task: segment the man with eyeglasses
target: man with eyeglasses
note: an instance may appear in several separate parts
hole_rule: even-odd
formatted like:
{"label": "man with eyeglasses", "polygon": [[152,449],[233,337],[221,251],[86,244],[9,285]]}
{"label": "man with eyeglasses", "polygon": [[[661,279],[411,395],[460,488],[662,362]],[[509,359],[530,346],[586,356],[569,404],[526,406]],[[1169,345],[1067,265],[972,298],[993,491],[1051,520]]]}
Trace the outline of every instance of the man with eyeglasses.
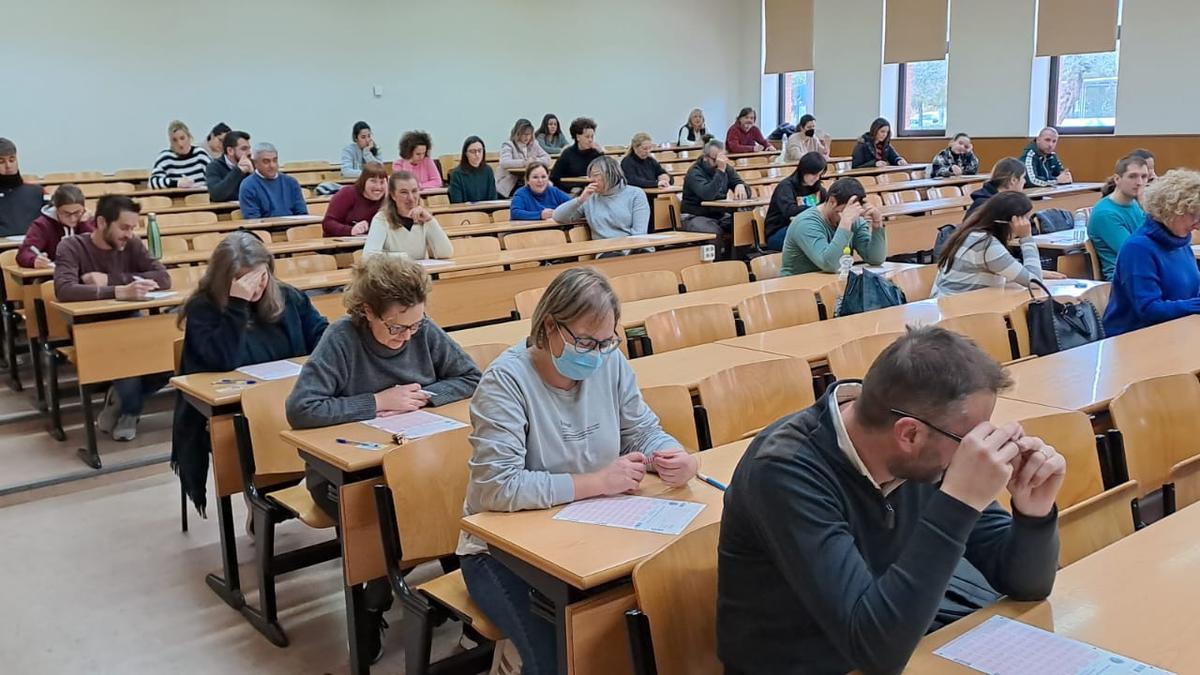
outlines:
{"label": "man with eyeglasses", "polygon": [[[1004,594],[1021,601],[1046,598],[1054,582],[1058,552],[1056,496],[1065,476],[1065,459],[1039,439],[1024,435],[1019,424],[992,425],[989,421],[998,394],[1012,384],[1006,372],[971,341],[938,327],[913,328],[882,353],[861,382],[838,381],[811,407],[777,421],[758,435],[737,467],[726,495],[719,548],[718,651],[728,673],[900,672],[923,635]],[[1005,487],[1011,493],[1012,516],[994,501]]]}

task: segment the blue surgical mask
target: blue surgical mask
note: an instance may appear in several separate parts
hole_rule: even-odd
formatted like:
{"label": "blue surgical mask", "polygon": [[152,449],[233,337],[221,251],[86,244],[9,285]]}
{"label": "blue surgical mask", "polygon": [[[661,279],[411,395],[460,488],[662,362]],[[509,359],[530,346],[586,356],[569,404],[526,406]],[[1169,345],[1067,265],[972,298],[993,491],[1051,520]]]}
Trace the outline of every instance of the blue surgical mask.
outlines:
{"label": "blue surgical mask", "polygon": [[596,350],[581,352],[569,341],[564,337],[564,343],[562,355],[552,357],[553,364],[560,374],[572,380],[581,381],[586,379],[597,371],[603,363],[607,354]]}

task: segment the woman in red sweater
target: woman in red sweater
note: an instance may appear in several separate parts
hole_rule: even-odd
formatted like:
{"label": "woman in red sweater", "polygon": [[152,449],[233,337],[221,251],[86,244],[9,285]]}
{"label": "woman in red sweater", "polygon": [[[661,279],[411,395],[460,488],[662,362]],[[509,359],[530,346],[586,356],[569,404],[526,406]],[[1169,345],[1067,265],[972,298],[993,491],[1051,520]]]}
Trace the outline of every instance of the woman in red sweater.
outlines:
{"label": "woman in red sweater", "polygon": [[355,183],[341,188],[330,201],[322,225],[326,237],[346,236],[366,236],[370,222],[380,207],[387,190],[387,172],[380,162],[368,162],[363,165],[362,171]]}
{"label": "woman in red sweater", "polygon": [[72,184],[63,184],[56,189],[51,199],[51,205],[43,208],[40,216],[31,223],[17,254],[17,262],[21,267],[32,268],[52,268],[58,245],[63,238],[79,234],[91,233],[96,227],[85,207],[85,198],[80,188]]}
{"label": "woman in red sweater", "polygon": [[749,106],[740,110],[737,118],[728,130],[726,140],[726,152],[731,153],[741,153],[756,152],[775,148],[771,142],[764,137],[761,131],[756,125],[757,116],[755,110]]}

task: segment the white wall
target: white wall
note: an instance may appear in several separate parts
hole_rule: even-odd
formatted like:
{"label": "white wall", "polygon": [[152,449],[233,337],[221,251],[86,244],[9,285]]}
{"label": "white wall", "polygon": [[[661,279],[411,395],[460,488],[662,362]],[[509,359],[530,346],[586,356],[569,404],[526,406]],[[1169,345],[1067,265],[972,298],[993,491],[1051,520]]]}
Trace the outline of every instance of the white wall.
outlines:
{"label": "white wall", "polygon": [[1194,34],[1200,23],[1200,3],[1195,0],[1125,0],[1123,8],[1119,61],[1117,111],[1117,132],[1121,134],[1169,134],[1200,133],[1200,89],[1197,85],[1195,66],[1200,59],[1200,43]]}
{"label": "white wall", "polygon": [[[613,0],[583,9],[550,0],[399,2],[384,0],[325,2],[210,0],[183,11],[179,3],[154,0],[110,0],[106,2],[41,1],[4,3],[2,57],[7,64],[0,107],[0,134],[16,140],[25,173],[89,169],[148,168],[166,143],[166,124],[177,116],[189,124],[199,144],[213,123],[224,121],[278,147],[283,161],[338,157],[356,119],[369,121],[386,158],[396,157],[398,136],[406,129],[424,128],[434,136],[433,154],[457,153],[465,136],[478,133],[496,151],[518,116],[538,121],[544,112],[554,112],[565,122],[584,113],[598,120],[598,138],[606,144],[625,144],[637,130],[671,142],[692,106],[704,107],[710,128],[723,131],[741,105],[757,105],[761,55],[760,0]],[[381,99],[371,96],[374,84],[384,87]]]}
{"label": "white wall", "polygon": [[[1027,133],[1030,117],[1030,82],[1034,49],[1035,0],[1008,0],[1001,2],[970,0],[952,0],[950,15],[950,42],[948,70],[947,113],[947,132],[954,133],[959,129],[978,136],[1023,136]],[[1040,118],[1046,119],[1043,107]]]}
{"label": "white wall", "polygon": [[879,111],[881,67],[883,40],[883,0],[819,0],[814,6],[814,68],[815,72],[814,107],[821,128],[838,139],[862,136]]}

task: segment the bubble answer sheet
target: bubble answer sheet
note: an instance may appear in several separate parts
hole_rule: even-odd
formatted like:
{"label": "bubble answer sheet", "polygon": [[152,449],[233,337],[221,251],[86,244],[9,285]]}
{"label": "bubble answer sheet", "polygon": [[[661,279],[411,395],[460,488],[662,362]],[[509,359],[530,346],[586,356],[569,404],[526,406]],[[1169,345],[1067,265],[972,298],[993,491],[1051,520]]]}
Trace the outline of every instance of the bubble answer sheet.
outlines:
{"label": "bubble answer sheet", "polygon": [[555,520],[601,525],[664,534],[679,535],[706,505],[700,503],[636,496],[621,496],[589,499],[570,504],[554,516]]}

